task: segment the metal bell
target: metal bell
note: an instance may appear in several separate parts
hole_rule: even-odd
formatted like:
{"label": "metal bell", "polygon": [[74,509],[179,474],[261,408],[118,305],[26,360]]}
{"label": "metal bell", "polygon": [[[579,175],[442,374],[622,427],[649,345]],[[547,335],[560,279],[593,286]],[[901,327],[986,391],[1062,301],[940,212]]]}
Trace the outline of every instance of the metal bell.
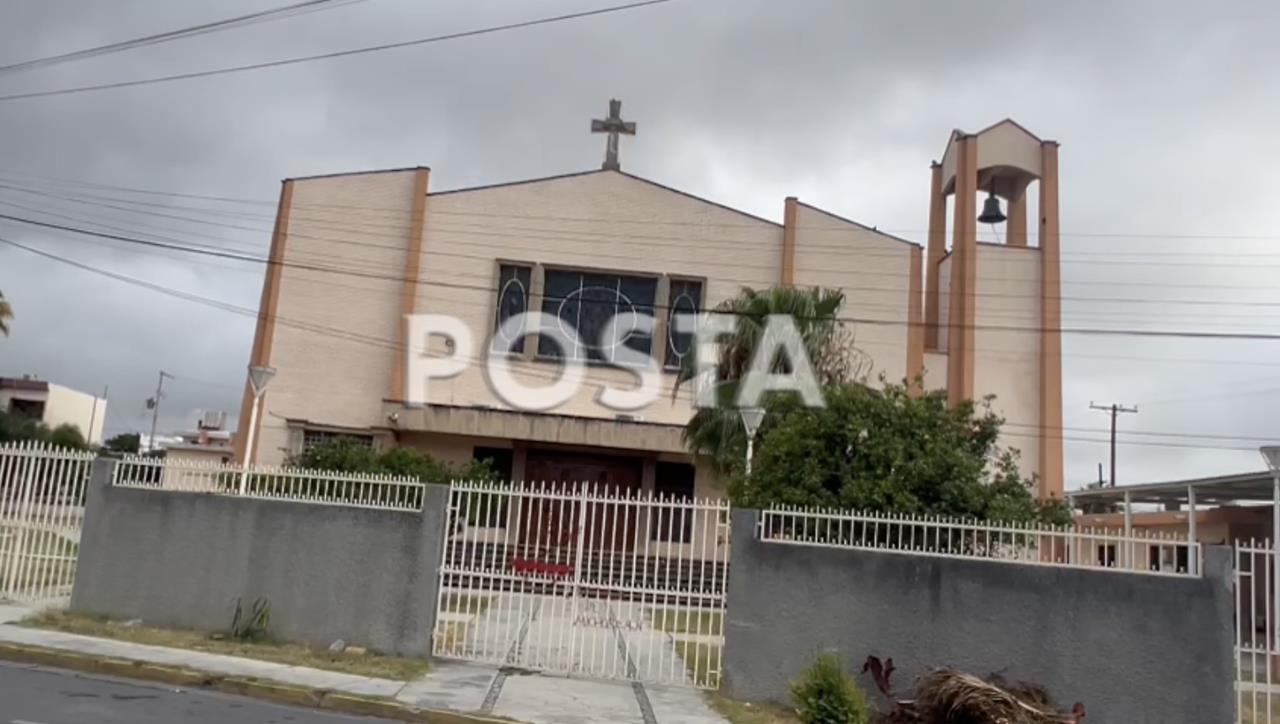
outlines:
{"label": "metal bell", "polygon": [[985,201],[981,214],[977,218],[978,222],[986,224],[995,224],[1004,222],[1008,217],[1002,212],[999,200],[994,194],[994,192],[990,192],[989,196]]}

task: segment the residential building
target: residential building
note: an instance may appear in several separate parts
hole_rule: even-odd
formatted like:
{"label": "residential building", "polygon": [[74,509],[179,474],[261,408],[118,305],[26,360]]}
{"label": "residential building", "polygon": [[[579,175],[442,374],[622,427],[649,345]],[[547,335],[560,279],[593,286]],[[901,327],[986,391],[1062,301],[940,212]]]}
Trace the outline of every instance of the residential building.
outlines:
{"label": "residential building", "polygon": [[24,375],[20,378],[0,377],[0,410],[23,415],[43,423],[51,428],[69,424],[78,428],[89,444],[101,444],[103,428],[107,407],[107,400],[88,393],[81,392],[67,387]]}
{"label": "residential building", "polygon": [[1074,507],[1084,511],[1076,516],[1075,522],[1079,527],[1118,531],[1133,531],[1147,535],[1160,535],[1214,545],[1233,545],[1239,541],[1270,539],[1272,535],[1274,484],[1270,471],[1256,472],[1071,491],[1068,496]]}
{"label": "residential building", "polygon": [[232,434],[225,429],[226,415],[225,411],[210,411],[202,414],[195,431],[181,433],[176,440],[160,442],[160,448],[155,454],[162,456],[167,460],[191,463],[224,464],[235,460]]}
{"label": "residential building", "polygon": [[[694,411],[690,389],[673,389],[675,373],[693,338],[672,328],[671,313],[706,311],[747,287],[836,287],[847,295],[842,315],[869,379],[922,379],[929,389],[946,389],[953,402],[995,393],[997,410],[1017,426],[1005,442],[1021,450],[1024,469],[1038,476],[1042,496],[1062,493],[1057,172],[1057,146],[1006,120],[977,133],[952,132],[940,161],[932,164],[926,248],[791,197],[781,203],[781,224],[620,170],[613,144],[604,169],[441,192],[429,189],[430,171],[424,167],[288,179],[283,183],[250,363],[278,370],[262,400],[253,458],[273,464],[319,441],[342,437],[377,447],[405,444],[454,463],[485,456],[512,480],[593,481],[623,488],[687,495],[720,496],[723,489],[708,465],[689,456],[681,433]],[[533,335],[514,345],[513,374],[526,385],[547,385],[557,374],[561,354],[587,361],[587,384],[571,399],[548,410],[515,409],[493,393],[482,365],[490,336],[504,319],[529,309],[571,322],[588,343],[560,353]],[[654,313],[655,332],[625,339],[626,346],[653,357],[663,371],[660,395],[649,405],[623,414],[596,401],[603,386],[635,387],[634,373],[608,364],[607,344],[594,344],[606,321],[591,306]],[[431,379],[423,405],[410,404],[406,388],[406,350],[431,356],[453,353],[442,338],[409,340],[406,314],[449,314],[462,320],[478,342],[467,367],[450,380]],[[1003,199],[1009,218],[1003,244],[977,242],[979,191]],[[1027,198],[1032,183],[1039,189],[1038,245],[1028,244]],[[247,430],[251,396],[247,385],[239,428]]]}

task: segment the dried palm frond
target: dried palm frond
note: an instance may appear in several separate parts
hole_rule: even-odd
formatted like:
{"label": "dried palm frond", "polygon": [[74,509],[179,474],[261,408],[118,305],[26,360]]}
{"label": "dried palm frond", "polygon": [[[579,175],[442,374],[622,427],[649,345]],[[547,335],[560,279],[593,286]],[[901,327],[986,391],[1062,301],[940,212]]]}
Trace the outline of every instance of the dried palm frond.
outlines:
{"label": "dried palm frond", "polygon": [[921,721],[931,724],[1058,724],[1075,721],[1074,717],[1053,711],[1047,704],[1047,697],[1039,687],[1021,687],[1027,696],[1026,700],[1005,689],[975,676],[948,669],[938,669],[924,676],[917,685],[914,708]]}

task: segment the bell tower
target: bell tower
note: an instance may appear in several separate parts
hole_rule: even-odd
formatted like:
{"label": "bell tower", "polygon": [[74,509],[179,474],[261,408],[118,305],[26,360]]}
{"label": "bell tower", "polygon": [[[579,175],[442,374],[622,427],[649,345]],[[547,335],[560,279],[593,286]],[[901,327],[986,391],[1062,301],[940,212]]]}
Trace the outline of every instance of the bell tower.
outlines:
{"label": "bell tower", "polygon": [[[996,393],[999,412],[1017,428],[1004,443],[1024,452],[1024,472],[1038,474],[1040,498],[1061,497],[1063,489],[1061,336],[1061,296],[1058,187],[1058,142],[1042,140],[1009,118],[976,133],[953,131],[940,162],[932,164],[925,295],[925,348],[937,362],[946,357],[946,386],[950,405]],[[1027,195],[1033,182],[1038,186],[1036,245],[1029,245]],[[991,244],[977,241],[979,224],[992,226],[1003,243]],[[951,247],[947,249],[947,205],[951,198]],[[979,194],[985,195],[980,213],[977,205]]]}

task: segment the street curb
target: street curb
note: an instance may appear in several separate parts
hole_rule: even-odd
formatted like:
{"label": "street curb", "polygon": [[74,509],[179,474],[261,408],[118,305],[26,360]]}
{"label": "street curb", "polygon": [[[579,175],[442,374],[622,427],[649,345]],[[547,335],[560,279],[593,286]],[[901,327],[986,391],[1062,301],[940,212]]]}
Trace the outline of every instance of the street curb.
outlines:
{"label": "street curb", "polygon": [[229,676],[177,666],[171,666],[127,659],[97,657],[52,648],[0,642],[0,660],[48,666],[86,673],[150,681],[188,688],[202,688],[290,705],[328,710],[343,713],[431,724],[510,724],[511,720],[477,716],[447,711],[416,708],[388,698],[367,697],[252,678]]}

